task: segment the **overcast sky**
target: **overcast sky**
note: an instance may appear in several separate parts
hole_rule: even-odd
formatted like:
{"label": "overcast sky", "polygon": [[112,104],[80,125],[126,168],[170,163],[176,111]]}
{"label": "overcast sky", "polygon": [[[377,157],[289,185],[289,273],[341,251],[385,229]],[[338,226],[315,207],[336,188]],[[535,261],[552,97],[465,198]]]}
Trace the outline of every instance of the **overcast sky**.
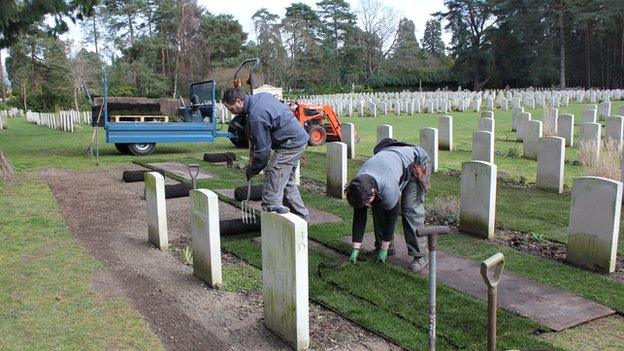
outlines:
{"label": "overcast sky", "polygon": [[[302,2],[307,4],[314,8],[316,3],[321,0],[276,0],[264,1],[248,0],[226,1],[198,0],[198,3],[208,10],[213,14],[231,14],[240,22],[244,29],[249,35],[249,40],[255,40],[255,35],[251,18],[254,13],[261,7],[266,7],[271,13],[275,13],[281,17],[285,16],[285,8],[294,2]],[[399,18],[405,17],[413,21],[415,25],[417,40],[422,40],[426,22],[430,19],[432,13],[445,10],[443,0],[381,0],[382,3],[396,11]],[[60,37],[64,39],[70,38],[79,43],[83,40],[83,36],[78,25],[73,25],[70,23],[70,31]],[[360,0],[346,0],[354,11],[359,7]],[[443,30],[443,40],[448,46],[451,35]],[[4,62],[7,54],[6,50],[3,50],[2,54]],[[91,43],[86,45],[88,49],[93,50]]]}

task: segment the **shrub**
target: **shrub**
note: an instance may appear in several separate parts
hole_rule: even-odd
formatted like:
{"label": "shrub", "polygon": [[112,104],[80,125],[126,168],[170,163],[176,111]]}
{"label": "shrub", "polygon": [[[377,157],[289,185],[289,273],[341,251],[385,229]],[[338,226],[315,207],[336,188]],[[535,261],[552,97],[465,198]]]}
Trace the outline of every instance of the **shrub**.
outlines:
{"label": "shrub", "polygon": [[430,201],[426,203],[426,223],[433,223],[443,225],[450,225],[457,226],[459,223],[460,199],[456,196],[449,195],[451,196],[439,197],[435,197]]}
{"label": "shrub", "polygon": [[500,150],[495,151],[496,156],[500,157],[515,158],[520,158],[521,156],[520,152],[518,149],[511,147],[508,150],[504,151],[498,151]]}

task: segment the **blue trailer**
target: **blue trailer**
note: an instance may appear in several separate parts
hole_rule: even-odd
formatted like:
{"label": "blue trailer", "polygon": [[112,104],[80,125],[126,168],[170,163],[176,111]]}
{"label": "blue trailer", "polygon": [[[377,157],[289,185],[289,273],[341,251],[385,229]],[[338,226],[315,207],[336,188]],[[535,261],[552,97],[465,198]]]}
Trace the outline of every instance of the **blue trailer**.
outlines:
{"label": "blue trailer", "polygon": [[[136,155],[148,155],[154,152],[156,143],[199,142],[212,142],[218,137],[224,137],[236,140],[236,135],[230,132],[219,130],[215,110],[216,103],[215,99],[216,83],[213,79],[191,84],[189,93],[190,99],[190,105],[186,106],[182,100],[177,112],[178,121],[170,121],[163,116],[163,120],[156,119],[149,121],[136,121],[138,116],[128,115],[124,116],[114,115],[114,107],[109,103],[108,88],[108,77],[104,75],[103,88],[103,96],[99,105],[93,106],[93,125],[105,127],[105,142],[114,144],[121,153],[130,153]],[[158,106],[158,101],[164,99],[142,99],[148,101],[147,105]],[[120,117],[125,117],[131,120],[120,120]],[[116,120],[111,122],[111,117]]]}

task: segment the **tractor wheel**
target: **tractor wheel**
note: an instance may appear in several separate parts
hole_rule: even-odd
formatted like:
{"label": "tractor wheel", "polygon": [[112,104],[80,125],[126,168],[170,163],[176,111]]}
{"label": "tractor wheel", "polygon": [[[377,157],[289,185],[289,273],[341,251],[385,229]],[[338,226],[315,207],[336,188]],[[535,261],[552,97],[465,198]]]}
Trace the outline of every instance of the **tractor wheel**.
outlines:
{"label": "tractor wheel", "polygon": [[247,135],[245,129],[245,120],[240,116],[235,116],[229,123],[228,128],[228,132],[229,132],[235,135],[235,137],[229,139],[236,147],[243,148],[247,148],[249,147]]}
{"label": "tractor wheel", "polygon": [[114,144],[117,150],[122,154],[129,154],[129,148],[128,144],[124,143],[116,143]]}
{"label": "tractor wheel", "polygon": [[136,156],[145,156],[149,155],[153,153],[155,149],[155,143],[130,143],[132,144],[128,144],[128,149],[130,153]]}
{"label": "tractor wheel", "polygon": [[322,126],[318,125],[313,125],[308,128],[308,133],[310,137],[308,143],[311,146],[318,146],[323,144],[326,140],[326,132],[324,128]]}

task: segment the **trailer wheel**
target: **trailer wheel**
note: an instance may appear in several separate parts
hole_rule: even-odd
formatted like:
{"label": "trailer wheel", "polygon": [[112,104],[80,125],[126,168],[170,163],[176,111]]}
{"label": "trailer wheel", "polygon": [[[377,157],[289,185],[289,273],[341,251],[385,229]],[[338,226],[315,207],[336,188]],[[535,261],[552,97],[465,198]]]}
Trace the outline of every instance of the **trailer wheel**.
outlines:
{"label": "trailer wheel", "polygon": [[128,154],[130,153],[129,149],[128,144],[124,143],[116,143],[114,144],[117,150],[122,154]]}
{"label": "trailer wheel", "polygon": [[326,132],[325,130],[322,126],[314,124],[316,125],[311,125],[308,129],[308,133],[310,137],[308,143],[311,146],[318,146],[323,144],[326,140]]}
{"label": "trailer wheel", "polygon": [[229,139],[236,147],[243,148],[248,148],[249,146],[246,132],[245,127],[245,120],[240,116],[236,116],[228,123],[228,132],[229,132],[235,135],[235,137]]}
{"label": "trailer wheel", "polygon": [[126,144],[128,145],[128,149],[130,153],[136,156],[145,156],[149,155],[153,153],[155,149],[155,143],[132,143],[130,144]]}

